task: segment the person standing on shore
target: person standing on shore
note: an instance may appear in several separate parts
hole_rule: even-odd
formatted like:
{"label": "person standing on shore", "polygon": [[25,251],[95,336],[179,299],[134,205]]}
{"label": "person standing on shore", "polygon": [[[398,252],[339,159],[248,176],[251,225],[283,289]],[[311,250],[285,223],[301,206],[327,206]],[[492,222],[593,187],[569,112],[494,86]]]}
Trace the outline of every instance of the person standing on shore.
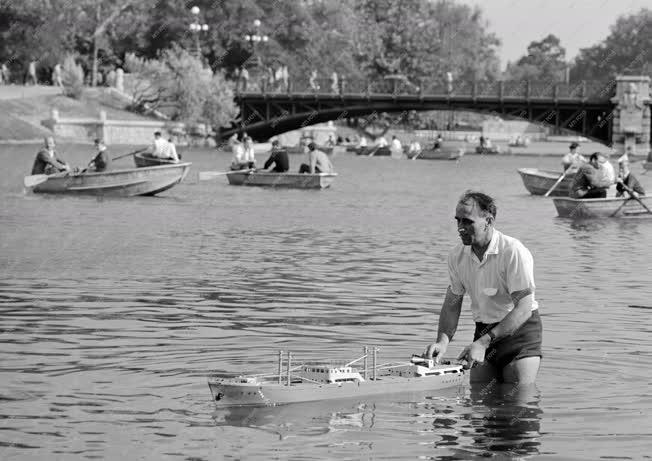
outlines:
{"label": "person standing on shore", "polygon": [[30,84],[36,85],[38,84],[36,72],[36,64],[37,64],[36,60],[32,59],[29,63],[28,66],[26,84]]}
{"label": "person standing on shore", "polygon": [[49,175],[64,171],[70,171],[69,165],[64,161],[59,158],[57,152],[55,150],[56,145],[53,136],[49,136],[44,139],[44,147],[40,149],[36,156],[31,173],[32,175],[41,174]]}
{"label": "person standing on shore", "polygon": [[535,297],[534,266],[531,253],[519,240],[500,233],[494,226],[497,209],[493,198],[480,192],[466,191],[459,200],[456,208],[455,217],[461,242],[451,250],[448,256],[448,269],[450,281],[440,314],[436,342],[427,346],[424,357],[440,361],[457,330],[464,294],[469,293],[471,300],[471,310],[476,324],[473,342],[464,348],[458,359],[467,361],[465,367],[471,369],[471,383],[486,383],[494,381],[524,385],[534,383],[539,369],[542,352],[542,326]]}

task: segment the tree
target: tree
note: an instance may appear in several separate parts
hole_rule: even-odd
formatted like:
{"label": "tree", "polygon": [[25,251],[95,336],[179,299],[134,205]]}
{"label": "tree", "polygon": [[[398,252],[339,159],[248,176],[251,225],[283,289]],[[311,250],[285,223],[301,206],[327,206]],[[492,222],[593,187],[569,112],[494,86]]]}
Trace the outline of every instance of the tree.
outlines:
{"label": "tree", "polygon": [[638,13],[619,17],[616,22],[611,28],[610,34],[601,42],[591,47],[581,49],[579,55],[570,71],[570,75],[573,80],[595,80],[596,76],[613,77],[618,74],[628,73],[633,74],[650,75],[652,71],[652,9],[641,9]]}
{"label": "tree", "polygon": [[133,109],[144,112],[156,110],[166,114],[171,120],[180,121],[189,124],[206,123],[216,128],[226,125],[237,117],[238,111],[235,105],[232,84],[225,80],[223,73],[203,66],[200,60],[177,45],[172,48],[164,51],[159,59],[143,59],[132,54],[126,55],[125,66],[134,78],[133,86],[129,90],[133,99]]}
{"label": "tree", "polygon": [[552,34],[550,34],[540,41],[532,41],[527,48],[527,55],[523,56],[514,64],[508,64],[505,74],[507,79],[514,80],[531,80],[539,82],[556,82],[564,79],[567,65],[565,61],[565,48],[561,47],[560,39]]}

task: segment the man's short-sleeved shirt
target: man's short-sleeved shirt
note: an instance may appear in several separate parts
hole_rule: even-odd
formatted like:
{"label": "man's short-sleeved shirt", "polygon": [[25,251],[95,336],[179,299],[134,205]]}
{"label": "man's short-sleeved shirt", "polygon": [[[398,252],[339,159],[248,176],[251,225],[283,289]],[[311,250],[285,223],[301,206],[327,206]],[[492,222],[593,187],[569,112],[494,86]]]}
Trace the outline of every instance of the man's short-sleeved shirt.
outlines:
{"label": "man's short-sleeved shirt", "polygon": [[500,322],[514,307],[510,293],[530,289],[533,297],[532,310],[538,309],[538,304],[534,298],[535,285],[534,281],[533,260],[531,253],[519,240],[505,235],[494,229],[491,241],[484,255],[483,260],[479,261],[470,246],[459,244],[450,251],[448,258],[448,265],[452,292],[457,295],[469,294],[471,298],[471,309],[475,322],[492,323]]}

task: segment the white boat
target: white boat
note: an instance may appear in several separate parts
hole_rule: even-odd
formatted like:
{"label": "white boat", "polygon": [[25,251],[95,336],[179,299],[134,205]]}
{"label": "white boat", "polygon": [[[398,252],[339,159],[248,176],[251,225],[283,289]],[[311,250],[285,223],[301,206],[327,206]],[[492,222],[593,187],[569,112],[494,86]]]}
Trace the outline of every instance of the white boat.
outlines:
{"label": "white boat", "polygon": [[[240,376],[233,378],[210,376],[208,383],[213,400],[218,407],[239,406],[266,406],[313,401],[354,398],[406,392],[433,391],[461,385],[465,372],[461,364],[443,364],[435,365],[433,360],[415,356],[408,362],[391,365],[375,366],[375,349],[371,372],[366,365],[367,354],[352,362],[339,366],[319,364],[305,364],[291,368],[291,356],[288,352],[287,372],[282,372],[282,352],[279,353],[279,366],[277,374],[269,375]],[[365,358],[365,366],[361,371],[350,365]]]}

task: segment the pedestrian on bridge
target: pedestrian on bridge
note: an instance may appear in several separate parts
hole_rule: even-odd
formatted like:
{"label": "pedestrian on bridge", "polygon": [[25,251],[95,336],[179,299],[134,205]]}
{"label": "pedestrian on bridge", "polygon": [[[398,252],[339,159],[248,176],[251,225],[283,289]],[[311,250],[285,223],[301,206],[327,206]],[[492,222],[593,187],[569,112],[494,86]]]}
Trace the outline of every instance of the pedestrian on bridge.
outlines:
{"label": "pedestrian on bridge", "polygon": [[317,81],[317,71],[313,70],[310,75],[309,81],[309,85],[311,90],[316,92],[320,89],[319,85]]}

